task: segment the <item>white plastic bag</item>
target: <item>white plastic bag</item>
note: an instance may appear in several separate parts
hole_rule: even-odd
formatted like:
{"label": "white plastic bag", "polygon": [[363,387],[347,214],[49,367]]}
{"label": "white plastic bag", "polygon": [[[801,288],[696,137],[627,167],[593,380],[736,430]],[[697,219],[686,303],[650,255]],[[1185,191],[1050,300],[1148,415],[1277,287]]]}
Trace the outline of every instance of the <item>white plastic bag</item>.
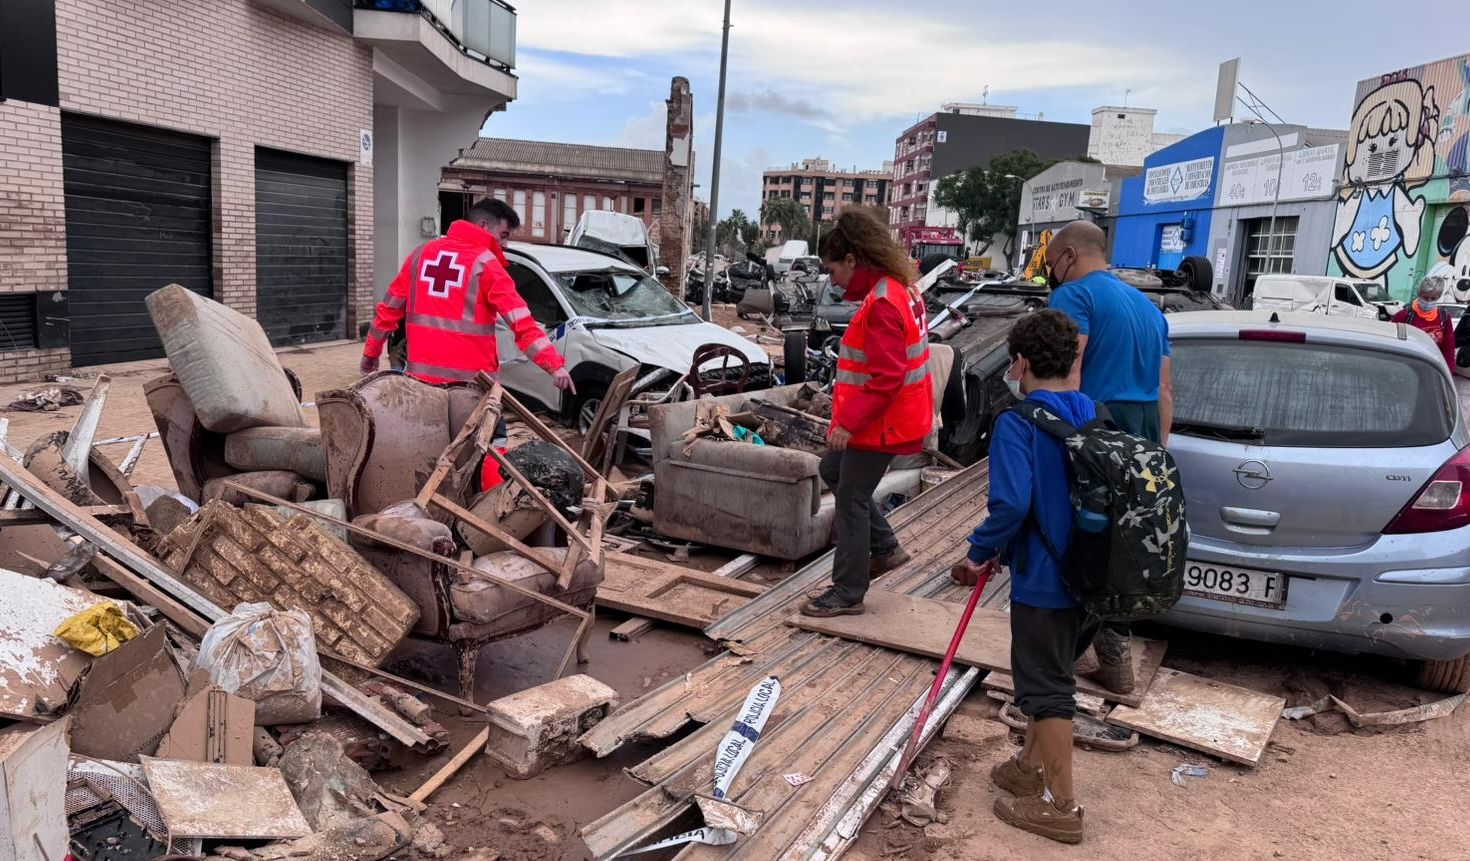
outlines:
{"label": "white plastic bag", "polygon": [[236,606],[232,613],[213,624],[203,637],[196,663],[210,673],[212,682],[227,691],[254,701],[256,705],[256,724],[263,726],[314,721],[321,717],[321,672],[310,617],[302,610],[280,611],[265,603],[245,603]]}

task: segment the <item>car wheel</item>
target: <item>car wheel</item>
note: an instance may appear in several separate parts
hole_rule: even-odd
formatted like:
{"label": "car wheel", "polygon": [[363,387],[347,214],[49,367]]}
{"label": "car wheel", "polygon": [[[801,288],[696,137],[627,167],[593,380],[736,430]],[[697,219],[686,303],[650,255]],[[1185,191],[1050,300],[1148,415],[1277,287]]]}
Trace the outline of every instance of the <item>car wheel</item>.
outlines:
{"label": "car wheel", "polygon": [[1184,286],[1193,291],[1200,292],[1210,292],[1212,288],[1213,276],[1213,268],[1211,262],[1207,258],[1200,256],[1185,257],[1181,263],[1178,270],[1184,281]]}
{"label": "car wheel", "polygon": [[1419,668],[1416,681],[1419,686],[1432,691],[1456,694],[1470,691],[1470,654],[1456,659],[1448,660],[1434,660],[1424,661]]}
{"label": "car wheel", "polygon": [[574,414],[577,430],[585,436],[591,429],[593,421],[607,391],[607,382],[589,382],[577,385],[578,391],[574,403]]}
{"label": "car wheel", "polygon": [[804,330],[792,330],[784,333],[783,355],[784,367],[784,378],[786,384],[804,382],[806,378],[806,366],[807,334]]}

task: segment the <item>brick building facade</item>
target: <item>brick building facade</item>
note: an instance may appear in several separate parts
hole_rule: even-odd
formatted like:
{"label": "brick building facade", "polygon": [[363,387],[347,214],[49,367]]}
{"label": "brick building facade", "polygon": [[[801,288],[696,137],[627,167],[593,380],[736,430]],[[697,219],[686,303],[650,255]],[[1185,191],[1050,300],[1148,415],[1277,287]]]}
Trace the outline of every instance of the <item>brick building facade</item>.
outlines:
{"label": "brick building facade", "polygon": [[[349,337],[370,313],[374,296],[374,110],[385,88],[380,55],[396,49],[403,61],[440,51],[451,41],[433,29],[381,36],[382,21],[416,24],[427,15],[355,10],[345,0],[184,0],[119,3],[108,0],[56,0],[54,22],[39,23],[29,3],[26,40],[53,40],[55,57],[54,98],[0,91],[0,325],[0,381],[22,380],[84,364],[145,358],[162,354],[140,298],[173,280],[250,315],[259,315],[276,344]],[[484,69],[512,82],[468,112],[470,129],[514,93],[514,80],[505,70]],[[299,302],[319,323],[295,329],[289,318],[302,316]],[[15,57],[15,39],[0,45],[0,64]],[[47,339],[46,324],[52,309],[61,337]],[[444,63],[442,80],[464,77]],[[299,191],[310,199],[305,209],[293,196]],[[435,70],[420,62],[421,75]]]}
{"label": "brick building facade", "polygon": [[652,228],[656,226],[663,208],[665,157],[664,151],[482,137],[444,168],[440,188],[441,230],[465,211],[474,200],[488,195],[509,203],[520,216],[522,223],[513,240],[542,244],[560,244],[584,212],[597,210],[621,212],[639,217]]}
{"label": "brick building facade", "polygon": [[[882,170],[849,170],[834,168],[828,160],[818,158],[804,160],[787,168],[772,168],[763,172],[762,202],[781,197],[797,199],[813,224],[832,221],[845,207],[853,205],[887,206],[893,176],[892,165],[886,162]],[[779,224],[762,224],[762,232],[767,242],[774,243],[784,239]]]}

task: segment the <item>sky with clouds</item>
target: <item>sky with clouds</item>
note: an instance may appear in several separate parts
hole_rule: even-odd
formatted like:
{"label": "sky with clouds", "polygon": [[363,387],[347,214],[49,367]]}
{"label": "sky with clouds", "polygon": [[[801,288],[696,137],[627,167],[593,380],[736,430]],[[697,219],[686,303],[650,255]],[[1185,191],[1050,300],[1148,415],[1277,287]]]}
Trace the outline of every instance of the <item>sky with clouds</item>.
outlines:
{"label": "sky with clouds", "polygon": [[[896,135],[944,102],[989,100],[1058,121],[1089,123],[1092,107],[1123,103],[1158,109],[1156,131],[1187,133],[1210,125],[1218,64],[1242,56],[1241,80],[1289,122],[1340,128],[1346,125],[1357,80],[1467,51],[1463,0],[1426,0],[1401,6],[1376,0],[1336,0],[1332,3],[1250,0],[1204,3],[1129,0],[1029,3],[951,0],[808,2],[804,0],[733,0],[720,199],[721,214],[736,208],[755,214],[763,170],[821,155],[844,167],[877,167],[892,154]],[[672,75],[689,77],[695,98],[698,197],[709,199],[723,3],[718,0],[527,0],[517,5],[519,98],[487,122],[484,135],[662,149],[665,103]]]}

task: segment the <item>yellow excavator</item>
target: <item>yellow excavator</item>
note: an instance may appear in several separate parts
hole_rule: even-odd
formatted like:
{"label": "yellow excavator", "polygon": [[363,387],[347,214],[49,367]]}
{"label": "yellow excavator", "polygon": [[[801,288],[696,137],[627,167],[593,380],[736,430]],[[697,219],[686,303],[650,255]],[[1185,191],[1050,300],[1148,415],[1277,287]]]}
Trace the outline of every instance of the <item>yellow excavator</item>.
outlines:
{"label": "yellow excavator", "polygon": [[1045,268],[1044,264],[1047,247],[1052,234],[1052,230],[1048,229],[1041,232],[1038,239],[1038,243],[1023,272],[1023,279],[1029,281],[1039,279],[1045,280]]}

